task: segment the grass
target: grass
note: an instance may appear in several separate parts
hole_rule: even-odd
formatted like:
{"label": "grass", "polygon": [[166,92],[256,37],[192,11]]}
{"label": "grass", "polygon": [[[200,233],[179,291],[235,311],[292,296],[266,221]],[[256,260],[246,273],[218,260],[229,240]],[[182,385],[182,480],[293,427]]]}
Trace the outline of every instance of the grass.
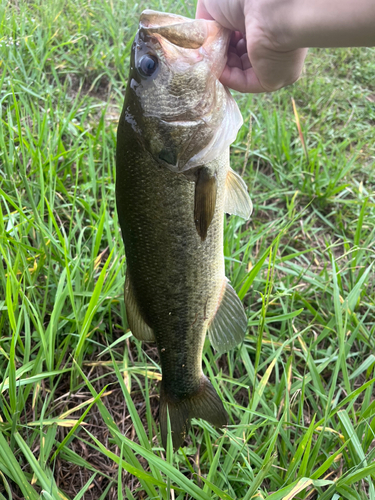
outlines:
{"label": "grass", "polygon": [[101,0],[1,1],[0,6],[0,459],[0,499],[130,499],[135,498],[190,499],[375,499],[375,168],[375,49],[313,50],[308,57],[304,75],[296,85],[268,96],[236,95],[245,123],[231,151],[232,167],[244,175],[256,209],[249,224],[236,217],[226,218],[225,241],[226,271],[247,309],[249,329],[244,343],[221,357],[206,342],[203,367],[222,396],[232,420],[226,430],[216,430],[204,421],[195,421],[184,448],[172,455],[161,448],[157,415],[160,372],[155,346],[138,343],[126,328],[123,295],[125,260],[114,201],[115,135],[126,83],[130,47],[139,14],[145,6],[194,16],[192,1],[108,2]]}

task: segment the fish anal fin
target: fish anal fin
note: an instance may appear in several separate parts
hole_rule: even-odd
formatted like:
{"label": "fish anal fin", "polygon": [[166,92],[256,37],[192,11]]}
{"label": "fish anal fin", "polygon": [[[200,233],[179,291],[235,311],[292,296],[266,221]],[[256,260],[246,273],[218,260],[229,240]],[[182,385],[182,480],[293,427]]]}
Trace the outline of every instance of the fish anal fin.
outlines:
{"label": "fish anal fin", "polygon": [[128,324],[130,329],[132,333],[138,340],[150,342],[154,342],[155,338],[154,333],[151,327],[147,325],[142,316],[137,303],[132,288],[129,274],[127,271],[125,282],[125,290],[124,294],[127,317]]}
{"label": "fish anal fin", "polygon": [[208,230],[214,215],[216,205],[217,187],[217,182],[216,175],[211,173],[209,169],[204,166],[197,171],[197,175],[195,188],[194,218],[197,231],[203,242],[206,239]]}
{"label": "fish anal fin", "polygon": [[169,397],[165,390],[162,381],[160,399],[160,420],[162,443],[165,450],[167,445],[168,413],[170,420],[173,446],[174,450],[178,449],[183,443],[189,428],[191,418],[202,418],[217,427],[222,427],[228,423],[228,416],[221,400],[208,378],[202,374],[200,385],[198,390],[190,396],[178,401],[173,398]]}
{"label": "fish anal fin", "polygon": [[228,351],[242,342],[245,336],[247,328],[247,318],[241,301],[233,288],[225,278],[221,295],[216,313],[208,327],[208,333],[211,344],[218,352],[223,353]]}
{"label": "fish anal fin", "polygon": [[224,211],[229,214],[235,214],[247,220],[249,219],[253,210],[253,206],[248,193],[247,187],[243,179],[235,172],[231,169],[229,169],[227,175],[225,186],[225,190]]}

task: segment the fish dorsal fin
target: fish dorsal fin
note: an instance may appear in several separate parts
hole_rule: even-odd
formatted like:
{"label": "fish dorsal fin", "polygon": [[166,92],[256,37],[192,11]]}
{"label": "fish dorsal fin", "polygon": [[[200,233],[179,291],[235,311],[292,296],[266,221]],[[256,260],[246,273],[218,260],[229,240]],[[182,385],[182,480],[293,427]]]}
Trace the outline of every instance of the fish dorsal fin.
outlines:
{"label": "fish dorsal fin", "polygon": [[229,169],[226,180],[225,189],[224,211],[229,214],[234,214],[244,218],[247,220],[249,219],[253,209],[253,206],[249,196],[245,182],[238,174],[231,169]]}
{"label": "fish dorsal fin", "polygon": [[225,278],[223,285],[223,289],[220,302],[216,313],[208,328],[208,333],[211,344],[220,354],[228,351],[243,341],[247,328],[247,318],[241,301],[233,288]]}
{"label": "fish dorsal fin", "polygon": [[126,310],[129,327],[132,333],[138,340],[142,341],[153,342],[156,340],[152,328],[148,326],[142,317],[137,303],[132,289],[130,278],[128,272],[126,272],[125,287],[125,292],[124,294]]}
{"label": "fish dorsal fin", "polygon": [[214,215],[216,205],[217,187],[217,182],[216,175],[211,173],[209,169],[205,167],[198,169],[195,188],[194,218],[197,231],[203,242],[206,238],[208,229],[210,225]]}

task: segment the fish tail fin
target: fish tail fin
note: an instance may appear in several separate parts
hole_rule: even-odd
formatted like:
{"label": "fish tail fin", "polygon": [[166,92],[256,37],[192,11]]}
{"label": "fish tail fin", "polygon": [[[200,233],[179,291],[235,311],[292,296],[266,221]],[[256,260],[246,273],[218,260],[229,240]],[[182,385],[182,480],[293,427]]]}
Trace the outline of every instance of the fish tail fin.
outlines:
{"label": "fish tail fin", "polygon": [[202,375],[200,387],[198,391],[188,397],[178,401],[174,398],[169,397],[162,383],[160,397],[160,420],[162,443],[166,450],[168,431],[168,413],[169,415],[172,436],[172,441],[174,450],[178,449],[182,445],[189,428],[191,418],[202,418],[217,427],[221,427],[227,424],[227,413],[220,398],[208,378]]}

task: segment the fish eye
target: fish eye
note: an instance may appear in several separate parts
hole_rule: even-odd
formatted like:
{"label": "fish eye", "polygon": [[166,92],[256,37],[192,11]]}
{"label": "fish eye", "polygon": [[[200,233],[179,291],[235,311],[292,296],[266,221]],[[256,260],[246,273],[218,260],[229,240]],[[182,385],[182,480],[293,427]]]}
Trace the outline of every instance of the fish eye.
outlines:
{"label": "fish eye", "polygon": [[137,68],[140,74],[144,77],[148,77],[152,75],[156,70],[158,66],[158,60],[156,57],[152,55],[147,54],[143,56],[142,56],[138,64],[138,68]]}

